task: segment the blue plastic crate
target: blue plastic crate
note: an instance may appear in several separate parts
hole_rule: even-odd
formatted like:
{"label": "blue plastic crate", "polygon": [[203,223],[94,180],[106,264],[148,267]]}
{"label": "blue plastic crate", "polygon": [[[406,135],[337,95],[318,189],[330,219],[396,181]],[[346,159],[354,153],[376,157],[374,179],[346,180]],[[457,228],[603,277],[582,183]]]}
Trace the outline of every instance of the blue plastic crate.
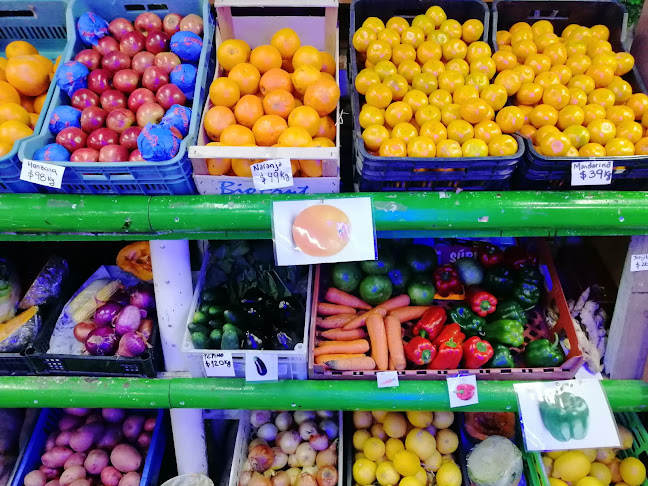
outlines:
{"label": "blue plastic crate", "polygon": [[[18,460],[17,465],[8,484],[12,486],[22,486],[26,475],[33,470],[38,468],[41,463],[41,456],[44,452],[48,435],[53,431],[57,430],[58,421],[63,413],[63,409],[43,409],[35,426],[30,440]],[[166,443],[166,432],[164,426],[164,410],[157,410],[156,426],[153,433],[141,476],[140,486],[156,486]]]}
{"label": "blue plastic crate", "polygon": [[[28,3],[23,1],[13,1],[0,1],[0,50],[4,56],[5,47],[11,42],[17,40],[24,40],[29,42],[37,48],[40,54],[54,61],[60,55],[65,57],[67,50],[72,47],[68,40],[66,24],[66,11],[68,4],[67,0],[33,0]],[[31,136],[15,143],[11,151],[4,156],[0,157],[0,193],[22,193],[39,192],[38,186],[31,183],[20,180],[21,163],[18,154],[20,146],[26,141],[31,140]],[[47,97],[34,130],[35,135],[39,132],[46,118],[47,110],[55,89],[55,83],[51,83],[47,93]]]}
{"label": "blue plastic crate", "polygon": [[[188,155],[188,147],[194,145],[200,124],[200,116],[208,88],[207,79],[212,79],[215,68],[215,60],[212,51],[214,39],[214,20],[211,14],[208,0],[167,0],[163,1],[113,0],[72,0],[67,13],[68,25],[75,26],[79,16],[88,11],[93,11],[108,21],[121,16],[132,21],[141,13],[147,11],[153,12],[162,17],[171,12],[185,16],[191,13],[202,14],[204,24],[203,47],[199,61],[189,133],[181,143],[179,153],[172,160],[161,162],[129,162],[97,163],[61,162],[57,164],[66,167],[61,189],[43,188],[47,193],[144,195],[194,194],[196,191],[192,176],[192,165]],[[19,149],[20,160],[31,159],[34,152],[55,139],[46,124],[40,129],[40,134],[27,142]],[[75,28],[70,27],[71,48],[65,61],[71,59],[84,48]],[[69,97],[56,87],[46,120],[50,118],[52,110],[61,104],[69,104]]]}

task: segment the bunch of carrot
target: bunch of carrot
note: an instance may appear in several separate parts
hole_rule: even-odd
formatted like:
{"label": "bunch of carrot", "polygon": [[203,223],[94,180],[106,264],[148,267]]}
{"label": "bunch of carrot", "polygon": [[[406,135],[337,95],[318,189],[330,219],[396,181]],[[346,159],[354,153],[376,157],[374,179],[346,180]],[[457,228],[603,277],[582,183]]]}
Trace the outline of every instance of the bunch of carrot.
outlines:
{"label": "bunch of carrot", "polygon": [[[325,302],[319,302],[317,306],[318,317],[316,323],[319,339],[313,352],[315,363],[326,366],[335,370],[349,371],[380,370],[405,370],[406,362],[403,346],[403,334],[402,323],[420,318],[429,307],[425,306],[410,306],[410,299],[408,295],[396,296],[375,307],[371,306],[357,297],[332,287],[326,291],[324,298]],[[370,356],[365,355],[370,351]]]}

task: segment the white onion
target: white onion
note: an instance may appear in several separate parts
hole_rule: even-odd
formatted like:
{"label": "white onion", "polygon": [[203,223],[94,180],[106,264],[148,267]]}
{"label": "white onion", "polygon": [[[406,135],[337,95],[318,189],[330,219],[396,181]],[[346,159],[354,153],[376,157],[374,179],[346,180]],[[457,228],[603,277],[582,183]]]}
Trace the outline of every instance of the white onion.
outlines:
{"label": "white onion", "polygon": [[277,435],[278,431],[277,427],[271,423],[266,423],[260,427],[257,431],[257,436],[269,442],[274,441]]}
{"label": "white onion", "polygon": [[302,468],[302,473],[304,473],[311,474],[314,478],[318,471],[318,467],[316,466],[310,466],[312,467],[308,467]]}
{"label": "white onion", "polygon": [[326,434],[321,434],[317,433],[317,434],[310,436],[309,443],[315,451],[323,451],[328,448],[329,444],[329,440]]}
{"label": "white onion", "polygon": [[248,446],[248,451],[249,451],[254,447],[257,445],[267,445],[267,441],[265,439],[261,438],[256,438],[250,442]]}
{"label": "white onion", "polygon": [[336,468],[332,466],[324,466],[318,470],[316,476],[316,480],[319,486],[336,486],[338,481],[338,473]]}
{"label": "white onion", "polygon": [[296,486],[318,486],[318,484],[314,476],[308,473],[306,473],[302,472],[302,473],[298,478],[296,484]]}
{"label": "white onion", "polygon": [[300,465],[302,468],[307,467],[314,466],[316,457],[316,452],[307,441],[299,445],[296,452],[296,455]]}
{"label": "white onion", "polygon": [[279,431],[284,431],[288,430],[291,426],[293,422],[292,415],[288,412],[279,413],[275,419],[275,424]]}
{"label": "white onion", "polygon": [[300,424],[307,420],[313,420],[317,417],[316,416],[315,412],[311,411],[305,411],[299,410],[294,413],[294,421],[298,424]]}
{"label": "white onion", "polygon": [[334,412],[332,411],[317,411],[316,413],[318,417],[323,418],[331,418],[334,416]]}
{"label": "white onion", "polygon": [[246,472],[249,471],[253,471],[250,461],[247,459],[243,462],[242,471]]}
{"label": "white onion", "polygon": [[279,447],[273,447],[272,449],[274,453],[274,459],[272,464],[271,469],[276,470],[281,469],[287,465],[288,459],[288,455],[282,451]]}
{"label": "white onion", "polygon": [[337,466],[337,447],[334,441],[326,450],[318,452],[316,459],[316,464],[318,467],[329,466]]}
{"label": "white onion", "polygon": [[263,475],[258,473],[259,472],[255,472],[255,474],[254,472],[249,480],[248,485],[249,486],[271,486],[271,482],[270,479]]}
{"label": "white onion", "polygon": [[254,447],[249,451],[248,458],[251,466],[254,471],[263,472],[269,469],[273,463],[274,459],[274,454],[271,448],[267,445],[259,444]]}
{"label": "white onion", "polygon": [[254,427],[259,427],[264,424],[270,421],[272,416],[272,412],[265,410],[259,410],[255,411],[251,411],[250,422]]}
{"label": "white onion", "polygon": [[300,468],[295,467],[288,469],[286,472],[290,478],[290,482],[291,486],[295,486],[297,479],[301,473],[302,472]]}
{"label": "white onion", "polygon": [[291,486],[291,479],[289,475],[284,471],[280,471],[274,476],[273,476],[271,480],[272,486]]}
{"label": "white onion", "polygon": [[284,453],[288,454],[294,454],[301,441],[300,436],[298,432],[293,430],[294,431],[288,431],[283,435],[279,441],[279,446]]}
{"label": "white onion", "polygon": [[300,465],[296,454],[292,454],[288,456],[288,465],[292,468],[296,468],[300,467]]}
{"label": "white onion", "polygon": [[254,472],[250,471],[243,471],[240,475],[238,486],[248,486],[248,484]]}
{"label": "white onion", "polygon": [[308,420],[301,423],[299,427],[299,432],[300,436],[303,441],[308,441],[312,435],[318,434],[318,430],[316,424],[312,420]]}
{"label": "white onion", "polygon": [[339,428],[337,423],[333,420],[325,420],[320,423],[320,429],[328,436],[329,440],[332,440],[338,437],[338,430]]}

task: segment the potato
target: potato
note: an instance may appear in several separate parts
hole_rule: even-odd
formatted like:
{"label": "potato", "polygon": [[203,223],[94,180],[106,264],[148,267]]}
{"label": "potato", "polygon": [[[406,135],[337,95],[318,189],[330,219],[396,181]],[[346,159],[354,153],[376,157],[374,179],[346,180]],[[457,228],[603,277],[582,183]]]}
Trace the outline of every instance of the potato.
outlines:
{"label": "potato", "polygon": [[41,461],[44,466],[52,468],[56,468],[63,467],[68,458],[74,454],[74,451],[68,447],[62,446],[55,446],[49,451],[45,453],[41,456]]}
{"label": "potato", "polygon": [[85,479],[79,479],[75,481],[69,486],[91,486],[92,484],[89,480]]}
{"label": "potato", "polygon": [[116,468],[112,466],[108,466],[101,471],[101,482],[106,486],[118,486],[119,482],[122,478],[122,474]]}
{"label": "potato", "polygon": [[60,483],[58,479],[54,479],[46,483],[45,486],[60,486]]}
{"label": "potato", "polygon": [[95,442],[101,437],[104,429],[102,424],[98,423],[90,423],[82,426],[71,434],[69,446],[76,452],[84,452],[90,449]]}
{"label": "potato", "polygon": [[84,466],[87,472],[92,475],[99,475],[103,469],[109,465],[109,456],[107,452],[103,450],[99,449],[94,449],[88,453],[86,460],[84,462]]}
{"label": "potato", "polygon": [[140,476],[141,475],[136,472],[130,472],[125,475],[124,475],[120,481],[118,486],[139,486],[141,478]]}
{"label": "potato", "polygon": [[67,460],[64,465],[64,469],[67,469],[74,466],[81,466],[83,465],[86,458],[86,454],[81,452],[77,452],[70,456]]}
{"label": "potato", "polygon": [[126,444],[118,444],[113,450],[110,456],[110,460],[113,466],[122,472],[128,472],[137,471],[141,465],[142,461],[142,458],[139,452],[133,446]]}
{"label": "potato", "polygon": [[86,479],[86,470],[81,466],[73,466],[62,473],[59,480],[61,486],[70,486],[74,482],[79,479]]}
{"label": "potato", "polygon": [[55,443],[58,446],[68,446],[69,444],[70,437],[72,433],[71,431],[67,430],[66,431],[62,431],[57,437]]}
{"label": "potato", "polygon": [[130,440],[136,440],[142,431],[146,420],[145,416],[137,415],[132,415],[125,420],[123,424],[122,429],[124,436]]}
{"label": "potato", "polygon": [[56,439],[58,435],[56,432],[51,432],[53,433],[50,433],[46,441],[45,450],[49,452],[52,448],[56,446]]}
{"label": "potato", "polygon": [[74,429],[81,425],[83,422],[81,418],[74,416],[65,414],[59,419],[58,424],[59,430],[64,431]]}
{"label": "potato", "polygon": [[146,420],[146,421],[144,425],[144,431],[149,432],[153,432],[155,428],[155,426],[157,422],[157,418],[155,417],[151,417]]}
{"label": "potato", "polygon": [[102,410],[102,415],[105,421],[109,423],[122,423],[125,418],[125,411],[122,409],[114,409],[106,408]]}
{"label": "potato", "polygon": [[64,411],[69,414],[74,416],[83,417],[87,416],[90,413],[91,409],[87,408],[65,408]]}
{"label": "potato", "polygon": [[45,476],[47,480],[50,480],[58,478],[61,472],[61,470],[54,468],[50,468],[46,466],[42,465],[38,468]]}
{"label": "potato", "polygon": [[111,450],[118,444],[119,444],[123,437],[122,428],[120,424],[110,424],[106,426],[103,434],[97,442],[96,447],[103,449]]}
{"label": "potato", "polygon": [[24,479],[24,486],[45,486],[47,480],[44,473],[39,470],[34,470],[27,474]]}

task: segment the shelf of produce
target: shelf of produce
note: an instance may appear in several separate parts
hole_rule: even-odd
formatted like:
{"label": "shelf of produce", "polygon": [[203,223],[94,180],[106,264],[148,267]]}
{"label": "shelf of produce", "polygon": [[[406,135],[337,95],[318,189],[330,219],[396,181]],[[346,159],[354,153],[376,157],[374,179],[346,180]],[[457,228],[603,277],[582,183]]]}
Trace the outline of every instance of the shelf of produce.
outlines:
{"label": "shelf of produce", "polygon": [[[176,408],[314,410],[321,409],[324,402],[329,409],[353,410],[449,410],[446,381],[402,381],[399,387],[378,389],[373,381],[316,380],[306,381],[289,380],[269,383],[247,383],[242,379],[178,378],[165,379],[53,377],[0,377],[0,407],[27,407],[31,408],[56,407]],[[602,382],[613,411],[645,411],[648,406],[648,383],[637,380],[606,380]],[[479,381],[479,404],[463,407],[460,411],[517,411],[518,406],[513,386],[515,382],[491,381]]]}
{"label": "shelf of produce", "polygon": [[[271,238],[271,209],[273,201],[322,198],[322,195],[271,195],[171,196],[106,196],[12,194],[0,196],[0,240],[71,240],[186,239],[210,239]],[[329,198],[370,196],[373,200],[375,223],[379,236],[490,236],[619,235],[647,234],[648,230],[647,192],[587,191],[557,192],[465,192],[329,194]]]}

